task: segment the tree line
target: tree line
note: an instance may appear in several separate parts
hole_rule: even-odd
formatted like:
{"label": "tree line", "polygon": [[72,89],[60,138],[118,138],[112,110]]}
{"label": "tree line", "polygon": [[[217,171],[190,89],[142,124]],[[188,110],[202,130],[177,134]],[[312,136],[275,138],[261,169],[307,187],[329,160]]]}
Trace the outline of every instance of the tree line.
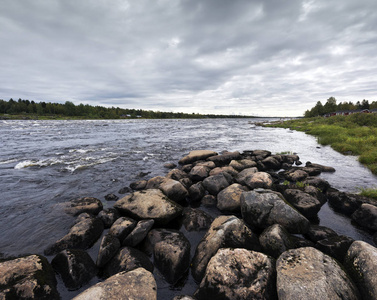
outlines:
{"label": "tree line", "polygon": [[172,112],[165,112],[137,109],[125,109],[117,107],[109,107],[85,105],[81,103],[77,105],[70,101],[66,101],[65,103],[37,102],[28,100],[20,99],[16,101],[11,98],[8,102],[0,99],[0,114],[20,115],[29,116],[71,117],[92,119],[111,119],[134,118],[159,119],[192,118],[190,119],[201,118],[245,118],[251,116],[229,115],[202,114],[194,113],[184,113],[180,112],[176,113]]}
{"label": "tree line", "polygon": [[337,111],[351,111],[361,109],[377,109],[377,100],[370,103],[368,102],[370,101],[365,99],[361,101],[357,101],[355,105],[352,101],[346,102],[339,102],[337,105],[337,100],[333,97],[329,97],[324,105],[319,100],[314,107],[304,113],[304,117],[313,117],[325,115],[325,114]]}

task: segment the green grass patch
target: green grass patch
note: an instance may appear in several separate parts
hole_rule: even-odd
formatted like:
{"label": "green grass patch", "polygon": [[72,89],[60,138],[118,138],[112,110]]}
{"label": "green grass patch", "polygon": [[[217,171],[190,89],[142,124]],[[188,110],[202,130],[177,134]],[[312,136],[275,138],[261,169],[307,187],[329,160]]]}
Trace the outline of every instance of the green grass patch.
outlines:
{"label": "green grass patch", "polygon": [[377,200],[377,188],[361,188],[360,191],[360,195],[375,199]]}

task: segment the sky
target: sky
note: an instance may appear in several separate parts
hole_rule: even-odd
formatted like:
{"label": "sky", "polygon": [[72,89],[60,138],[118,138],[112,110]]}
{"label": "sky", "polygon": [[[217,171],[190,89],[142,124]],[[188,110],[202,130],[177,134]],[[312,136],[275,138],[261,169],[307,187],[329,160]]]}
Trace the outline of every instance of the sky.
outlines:
{"label": "sky", "polygon": [[37,101],[84,104],[173,112],[291,117],[301,116],[319,101],[324,104],[329,97],[335,97],[338,102],[367,100],[377,102],[377,0],[202,0],[31,0],[0,0],[0,99],[27,99]]}

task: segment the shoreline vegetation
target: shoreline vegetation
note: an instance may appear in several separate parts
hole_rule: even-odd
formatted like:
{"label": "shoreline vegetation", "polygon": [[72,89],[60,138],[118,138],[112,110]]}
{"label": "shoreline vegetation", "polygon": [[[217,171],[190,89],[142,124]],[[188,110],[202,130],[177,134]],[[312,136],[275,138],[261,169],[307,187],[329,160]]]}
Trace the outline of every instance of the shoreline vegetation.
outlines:
{"label": "shoreline vegetation", "polygon": [[137,109],[125,109],[117,107],[109,107],[85,105],[81,103],[77,106],[73,102],[67,101],[63,104],[59,103],[43,102],[35,103],[37,102],[22,99],[5,101],[0,98],[0,119],[6,119],[25,120],[29,119],[50,120],[69,120],[92,119],[178,119],[193,119],[216,118],[259,118],[255,116],[235,115],[197,114],[199,113],[166,112]]}

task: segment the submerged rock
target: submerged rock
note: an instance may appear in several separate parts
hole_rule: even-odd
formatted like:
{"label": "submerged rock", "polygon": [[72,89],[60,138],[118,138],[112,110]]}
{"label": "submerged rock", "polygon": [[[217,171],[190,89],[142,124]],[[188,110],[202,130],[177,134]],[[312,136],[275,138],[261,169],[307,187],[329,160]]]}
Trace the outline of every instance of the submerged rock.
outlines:
{"label": "submerged rock", "polygon": [[93,215],[97,215],[103,208],[102,202],[99,199],[91,197],[85,197],[81,198],[75,199],[65,204],[65,212],[72,215],[78,215],[82,213],[89,213]]}
{"label": "submerged rock", "polygon": [[354,221],[363,227],[367,228],[371,230],[377,231],[377,207],[373,205],[369,204],[362,204],[361,207],[356,210],[351,216]]}

